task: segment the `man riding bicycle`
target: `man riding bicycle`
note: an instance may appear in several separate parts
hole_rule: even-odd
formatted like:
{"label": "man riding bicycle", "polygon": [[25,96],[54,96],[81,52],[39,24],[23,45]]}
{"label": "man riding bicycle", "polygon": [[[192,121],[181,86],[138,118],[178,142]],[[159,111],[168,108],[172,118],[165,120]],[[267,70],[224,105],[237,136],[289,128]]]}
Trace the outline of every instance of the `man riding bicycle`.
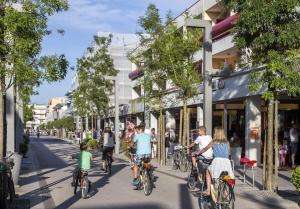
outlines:
{"label": "man riding bicycle", "polygon": [[[206,129],[204,126],[200,126],[198,130],[199,137],[198,135],[197,139],[188,147],[191,148],[197,145],[199,146],[199,149],[197,150],[202,150],[213,141],[211,136],[206,134]],[[194,172],[196,172],[196,163],[197,159],[206,166],[208,166],[207,164],[202,161],[205,160],[212,160],[213,158],[213,151],[211,147],[210,149],[208,149],[199,156],[198,157],[196,152],[192,153],[192,161]],[[210,177],[209,172],[207,169],[205,174],[206,178],[207,186],[210,185],[211,178]]]}
{"label": "man riding bicycle", "polygon": [[132,184],[133,185],[135,186],[138,185],[139,181],[138,180],[138,166],[142,160],[146,160],[151,159],[151,138],[150,134],[148,134],[144,133],[145,129],[145,126],[143,125],[139,125],[138,128],[138,133],[134,138],[132,144],[133,147],[134,143],[136,144],[136,154],[134,158],[134,165],[133,172],[134,178]]}

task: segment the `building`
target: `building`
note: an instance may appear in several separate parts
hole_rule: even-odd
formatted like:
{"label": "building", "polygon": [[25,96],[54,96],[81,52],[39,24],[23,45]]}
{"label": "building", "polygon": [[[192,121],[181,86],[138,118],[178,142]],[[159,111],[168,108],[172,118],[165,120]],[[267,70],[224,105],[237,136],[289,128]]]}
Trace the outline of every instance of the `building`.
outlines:
{"label": "building", "polygon": [[67,98],[65,97],[56,97],[51,99],[50,99],[48,103],[47,113],[47,117],[46,122],[50,122],[59,119],[60,115],[59,114],[60,105],[62,108],[63,104],[65,104],[67,100]]}
{"label": "building", "polygon": [[33,120],[26,123],[26,128],[28,128],[32,129],[37,130],[41,124],[46,123],[47,106],[45,105],[37,104],[33,104]]}
{"label": "building", "polygon": [[[207,20],[212,22],[212,69],[209,69],[211,73],[221,72],[225,67],[231,71],[230,75],[225,78],[214,78],[212,82],[213,92],[213,127],[219,125],[223,126],[228,139],[235,133],[240,137],[239,147],[241,148],[242,156],[255,160],[260,164],[267,125],[267,108],[265,102],[260,98],[265,89],[263,88],[254,93],[248,90],[249,74],[255,70],[264,70],[261,68],[238,68],[239,64],[245,62],[244,58],[240,56],[239,50],[235,46],[233,39],[232,29],[239,16],[231,11],[225,8],[221,2],[217,0],[199,0],[174,19],[179,28],[184,27],[185,19],[185,14],[188,12],[193,18]],[[157,128],[157,115],[154,113],[148,113],[143,104],[138,98],[142,95],[138,80],[143,78],[143,72],[138,69],[134,69],[129,76],[133,83],[133,97],[130,114],[135,116],[134,122],[138,123],[146,117],[146,124],[149,123],[150,127]],[[299,98],[291,98],[286,95],[282,95],[279,103],[280,126],[279,139],[282,140],[284,131],[290,127],[293,122],[299,124],[300,115],[299,106]],[[166,129],[170,128],[175,129],[177,136],[179,132],[180,109],[182,108],[182,102],[177,97],[177,92],[167,82],[165,95]],[[190,111],[190,129],[193,129],[200,125],[203,125],[203,84],[199,84],[199,95],[188,101],[188,107]],[[200,49],[195,55],[195,66],[197,66],[197,71],[202,74],[203,49]]]}

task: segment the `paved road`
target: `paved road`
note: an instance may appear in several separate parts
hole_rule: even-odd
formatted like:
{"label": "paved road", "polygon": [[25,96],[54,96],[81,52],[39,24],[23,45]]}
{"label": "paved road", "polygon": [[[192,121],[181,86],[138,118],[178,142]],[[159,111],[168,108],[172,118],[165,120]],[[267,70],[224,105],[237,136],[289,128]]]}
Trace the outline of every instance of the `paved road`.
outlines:
{"label": "paved road", "polygon": [[[31,202],[31,208],[40,209],[63,209],[67,208],[82,209],[199,209],[199,204],[197,196],[188,191],[185,180],[168,176],[159,172],[154,172],[157,179],[155,183],[156,187],[151,195],[147,197],[140,191],[135,191],[130,184],[132,177],[131,171],[127,162],[122,161],[114,162],[112,175],[107,175],[100,170],[100,160],[99,153],[93,153],[96,158],[93,164],[93,168],[89,176],[92,183],[92,196],[88,199],[81,199],[79,193],[73,196],[73,189],[70,185],[72,177],[72,172],[77,163],[73,160],[68,159],[68,156],[79,151],[77,146],[69,144],[64,141],[58,139],[47,137],[43,137],[38,140],[33,138],[30,144],[30,151],[27,159],[23,164],[23,171],[21,177],[21,187],[17,190],[21,198],[29,198]],[[295,208],[296,204],[274,196],[275,195],[265,195],[248,187],[246,191],[236,188],[236,208],[250,209],[255,208],[263,209],[272,208],[276,209]]]}
{"label": "paved road", "polygon": [[[30,198],[32,203],[31,208],[56,208],[61,209],[65,208],[96,209],[96,208],[107,209],[179,209],[183,208],[188,209],[194,209],[199,208],[198,199],[191,194],[187,189],[185,182],[182,180],[170,177],[164,174],[156,173],[157,178],[153,192],[149,197],[144,196],[143,192],[134,190],[130,184],[132,176],[131,171],[127,162],[120,161],[113,164],[113,174],[110,176],[100,171],[100,158],[97,156],[94,162],[92,171],[89,176],[92,183],[92,196],[88,199],[81,199],[80,194],[73,196],[73,189],[70,185],[72,171],[75,166],[75,161],[67,159],[67,156],[78,151],[77,147],[60,140],[51,138],[41,138],[40,140],[32,139],[30,144],[31,148],[31,152],[28,157],[32,159],[32,165],[38,173],[31,173],[27,177],[23,177],[22,181],[23,193],[22,197]],[[30,190],[28,185],[32,185]]]}

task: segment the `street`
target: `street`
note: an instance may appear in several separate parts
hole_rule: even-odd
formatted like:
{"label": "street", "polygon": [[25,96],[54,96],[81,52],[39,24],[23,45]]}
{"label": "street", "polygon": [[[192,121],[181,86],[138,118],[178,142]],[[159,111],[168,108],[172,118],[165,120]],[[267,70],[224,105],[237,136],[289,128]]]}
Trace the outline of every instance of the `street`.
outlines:
{"label": "street", "polygon": [[[109,175],[100,170],[100,153],[96,152],[93,153],[95,159],[92,165],[92,172],[89,173],[89,179],[92,183],[91,197],[87,199],[81,199],[80,192],[73,196],[73,187],[71,187],[72,176],[72,172],[76,164],[76,160],[69,160],[68,156],[75,153],[80,150],[77,145],[70,144],[65,141],[51,137],[43,137],[39,139],[32,138],[30,144],[30,150],[27,158],[23,162],[22,173],[20,179],[20,188],[16,189],[21,199],[30,199],[30,208],[41,209],[51,209],[55,208],[60,209],[70,208],[87,209],[163,209],[198,209],[199,205],[197,193],[188,191],[185,180],[184,179],[168,175],[161,170],[155,172],[156,180],[154,189],[151,195],[146,197],[142,191],[134,190],[131,185],[132,175],[128,162],[118,159],[113,163],[113,174]],[[249,209],[254,208],[264,209],[271,208],[281,209],[292,208],[296,208],[295,202],[286,200],[290,198],[281,198],[272,194],[266,194],[261,192],[241,183],[237,183],[235,190],[236,196],[235,208]],[[183,173],[179,173],[181,177],[187,175]],[[296,197],[290,196],[291,200]]]}

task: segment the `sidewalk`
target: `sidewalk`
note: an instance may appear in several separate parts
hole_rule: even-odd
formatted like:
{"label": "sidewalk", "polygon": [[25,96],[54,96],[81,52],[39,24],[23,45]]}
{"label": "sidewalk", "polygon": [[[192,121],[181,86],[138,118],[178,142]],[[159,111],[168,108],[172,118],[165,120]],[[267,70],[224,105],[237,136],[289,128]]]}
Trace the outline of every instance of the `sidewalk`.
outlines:
{"label": "sidewalk", "polygon": [[[299,197],[298,193],[295,188],[290,181],[291,175],[291,171],[281,170],[279,172],[279,193],[277,194],[273,192],[263,191],[262,188],[262,168],[258,167],[254,168],[255,178],[255,184],[252,188],[252,172],[249,167],[246,171],[246,183],[243,183],[243,166],[236,166],[235,168],[236,186],[235,184],[236,205],[241,205],[245,206],[244,209],[249,208],[254,208],[251,206],[255,205],[255,208],[262,209],[272,208],[277,209],[295,209],[299,208],[297,204]],[[167,166],[158,166],[157,160],[152,160],[152,164],[157,167],[156,172],[164,174],[174,178],[186,180],[188,175],[188,172],[182,172],[179,170],[174,170],[172,167],[172,162],[170,158],[165,165]],[[124,159],[126,159],[122,154],[118,156],[115,156]],[[198,192],[194,192],[196,197]]]}

